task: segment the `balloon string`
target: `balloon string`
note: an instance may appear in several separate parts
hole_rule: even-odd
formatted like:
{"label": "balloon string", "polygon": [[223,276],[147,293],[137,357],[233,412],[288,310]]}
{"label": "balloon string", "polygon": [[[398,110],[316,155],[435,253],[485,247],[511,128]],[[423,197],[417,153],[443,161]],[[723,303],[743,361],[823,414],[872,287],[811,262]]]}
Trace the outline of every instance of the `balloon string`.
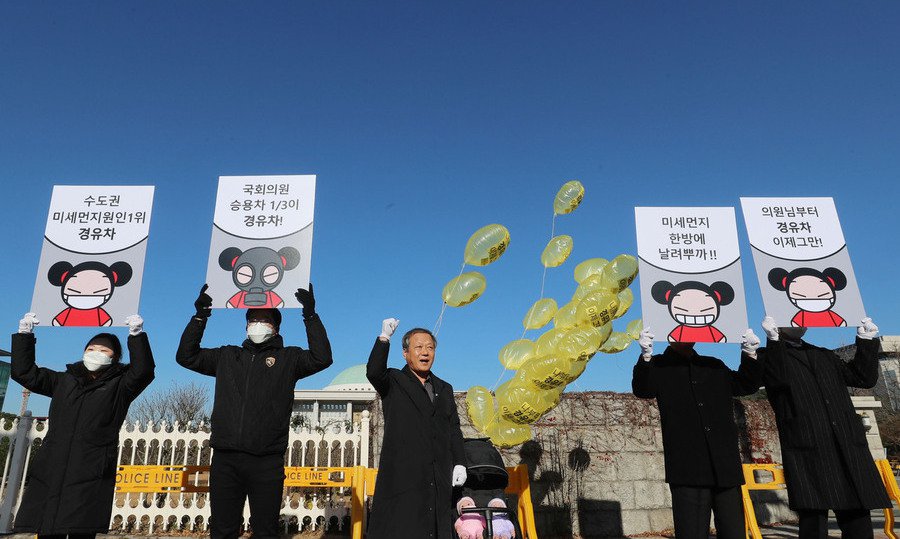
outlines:
{"label": "balloon string", "polygon": [[[447,304],[446,302],[442,302],[441,310],[437,320],[434,326],[432,333],[437,337],[442,325],[444,315],[446,310]],[[456,278],[458,279],[464,271],[467,262],[464,261]]]}

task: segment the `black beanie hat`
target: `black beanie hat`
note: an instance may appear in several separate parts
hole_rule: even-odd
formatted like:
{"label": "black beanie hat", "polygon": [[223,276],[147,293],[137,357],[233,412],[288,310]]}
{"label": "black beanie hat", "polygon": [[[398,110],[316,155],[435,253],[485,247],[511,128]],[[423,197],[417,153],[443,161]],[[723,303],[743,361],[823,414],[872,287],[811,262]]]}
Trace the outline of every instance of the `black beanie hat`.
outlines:
{"label": "black beanie hat", "polygon": [[246,314],[246,320],[249,322],[252,316],[256,318],[266,318],[271,320],[275,328],[279,328],[282,320],[282,316],[279,310],[274,308],[248,308]]}
{"label": "black beanie hat", "polygon": [[120,341],[116,335],[109,333],[100,333],[91,338],[85,346],[85,350],[90,346],[95,344],[107,347],[113,351],[113,356],[112,358],[113,362],[119,362],[122,355],[122,347]]}

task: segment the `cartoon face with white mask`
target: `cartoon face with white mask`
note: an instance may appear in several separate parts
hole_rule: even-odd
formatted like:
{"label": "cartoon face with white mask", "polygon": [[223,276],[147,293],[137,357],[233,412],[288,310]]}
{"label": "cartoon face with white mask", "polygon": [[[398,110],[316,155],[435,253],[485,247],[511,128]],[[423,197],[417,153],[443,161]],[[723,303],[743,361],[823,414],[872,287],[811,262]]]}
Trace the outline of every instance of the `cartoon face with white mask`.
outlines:
{"label": "cartoon face with white mask", "polygon": [[132,268],[127,262],[116,262],[109,266],[101,262],[93,261],[83,262],[73,266],[70,262],[61,261],[52,265],[48,272],[48,280],[52,285],[60,287],[62,301],[68,306],[55,316],[52,322],[53,326],[111,326],[112,322],[110,315],[102,308],[111,298],[115,289],[128,283],[132,276]]}
{"label": "cartoon face with white mask", "polygon": [[773,268],[768,275],[769,282],[775,289],[786,293],[788,300],[799,310],[790,322],[793,327],[838,327],[847,325],[845,319],[831,310],[837,301],[836,292],[845,288],[847,284],[847,278],[841,270],[832,267],[826,268],[822,271],[802,266],[791,271],[781,268]]}

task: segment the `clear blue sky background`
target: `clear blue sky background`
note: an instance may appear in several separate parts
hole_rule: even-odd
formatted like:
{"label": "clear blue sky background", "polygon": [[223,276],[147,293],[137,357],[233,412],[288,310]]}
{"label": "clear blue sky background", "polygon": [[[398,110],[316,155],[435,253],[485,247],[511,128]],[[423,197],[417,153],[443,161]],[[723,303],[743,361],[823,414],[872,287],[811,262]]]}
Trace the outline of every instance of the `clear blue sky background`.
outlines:
{"label": "clear blue sky background", "polygon": [[[0,3],[0,180],[3,194],[0,320],[11,334],[29,307],[52,185],[56,184],[154,184],[157,188],[141,307],[158,365],[156,388],[180,380],[212,381],[176,366],[173,353],[204,276],[218,175],[312,173],[318,176],[312,279],[335,352],[334,367],[297,385],[319,389],[343,368],[364,362],[384,316],[400,317],[403,328],[435,323],[444,282],[456,275],[468,234],[488,222],[504,223],[513,234],[510,249],[499,262],[486,268],[487,293],[471,306],[447,311],[435,370],[458,389],[493,384],[502,370],[495,356],[502,345],[520,335],[522,314],[538,296],[542,266],[537,259],[549,236],[552,197],[565,179],[580,178],[588,191],[580,210],[559,219],[557,229],[576,238],[572,258],[548,276],[547,295],[566,300],[573,290],[572,268],[582,259],[635,251],[634,205],[738,205],[739,196],[834,196],[868,311],[885,333],[900,333],[897,278],[900,187],[900,4],[893,2],[846,3],[585,2],[6,2]],[[618,355],[596,357],[576,384],[579,389],[628,391],[636,347]],[[56,369],[78,358],[91,330],[39,328],[39,363]],[[241,342],[244,332],[241,313],[215,312],[204,340],[206,346]],[[739,210],[750,319],[755,327],[764,314]],[[811,331],[811,340],[828,346],[852,341],[853,329]],[[290,312],[282,327],[288,343],[306,344],[298,312]],[[12,383],[3,410],[18,411],[20,387]],[[738,346],[724,345],[713,350],[735,366]],[[48,399],[34,398],[31,409],[46,414]],[[403,363],[396,348],[391,362]]]}

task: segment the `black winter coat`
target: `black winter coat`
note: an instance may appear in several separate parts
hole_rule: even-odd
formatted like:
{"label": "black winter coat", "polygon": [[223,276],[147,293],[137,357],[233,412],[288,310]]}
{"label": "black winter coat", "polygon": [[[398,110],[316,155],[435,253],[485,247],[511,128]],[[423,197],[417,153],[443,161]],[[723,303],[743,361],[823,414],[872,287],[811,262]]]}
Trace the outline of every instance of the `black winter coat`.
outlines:
{"label": "black winter coat", "polygon": [[286,451],[296,382],[300,379],[323,370],[332,364],[332,352],[325,328],[316,313],[304,318],[309,345],[309,350],[291,346],[285,348],[281,335],[276,335],[259,345],[247,339],[239,346],[226,346],[209,349],[200,348],[200,344],[206,324],[206,318],[193,317],[184,330],[176,355],[179,364],[193,371],[216,378],[214,402],[212,411],[210,444],[213,448],[245,452],[256,455],[282,454]]}
{"label": "black winter coat", "polygon": [[432,374],[431,379],[436,396],[432,404],[424,387],[407,366],[400,370],[387,367],[389,343],[376,340],[367,363],[367,377],[382,398],[384,421],[383,441],[372,509],[366,539],[428,538],[449,539],[454,536],[452,473],[455,465],[466,465],[461,428],[452,386]]}
{"label": "black winter coat", "polygon": [[68,365],[65,373],[35,366],[35,338],[33,334],[13,334],[11,378],[34,393],[51,397],[48,431],[30,466],[24,495],[15,519],[15,531],[43,534],[80,534],[105,533],[109,527],[117,466],[119,434],[130,404],[153,380],[155,367],[147,335],[143,333],[128,338],[130,365],[113,364],[99,371],[96,379],[88,379],[88,371],[82,362]]}
{"label": "black winter coat", "polygon": [[739,447],[738,433],[733,414],[733,397],[755,393],[761,385],[763,368],[757,361],[742,353],[739,370],[733,371],[717,358],[699,355],[694,351],[692,357],[684,357],[668,347],[663,354],[653,356],[649,362],[639,358],[634,368],[632,386],[634,395],[643,398],[656,398],[660,414],[664,451],[666,482],[674,485],[732,487],[744,484]]}
{"label": "black winter coat", "polygon": [[768,341],[766,347],[759,350],[765,366],[764,380],[769,401],[775,413],[778,429],[791,509],[870,509],[891,507],[868,446],[862,421],[855,412],[847,387],[872,388],[877,381],[879,340],[856,339],[856,356],[849,362],[844,362],[833,351],[802,342],[799,346],[781,341]]}

